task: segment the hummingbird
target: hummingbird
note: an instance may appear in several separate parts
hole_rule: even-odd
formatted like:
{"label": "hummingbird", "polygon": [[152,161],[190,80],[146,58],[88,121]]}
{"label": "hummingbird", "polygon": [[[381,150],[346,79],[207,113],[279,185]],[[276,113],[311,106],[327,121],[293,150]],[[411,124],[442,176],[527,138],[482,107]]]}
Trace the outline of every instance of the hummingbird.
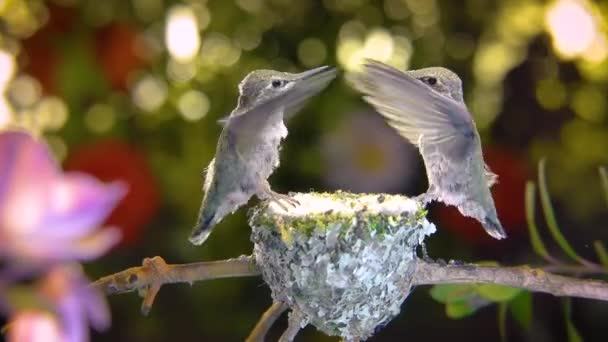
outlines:
{"label": "hummingbird", "polygon": [[333,67],[324,66],[300,73],[289,73],[270,70],[258,70],[250,72],[239,84],[239,96],[237,106],[226,118],[219,121],[223,126],[217,146],[215,156],[207,167],[203,188],[204,194],[197,221],[189,238],[190,243],[200,245],[205,241],[214,228],[228,213],[232,213],[247,202],[254,195],[263,200],[272,200],[287,211],[282,201],[294,206],[299,203],[290,197],[273,191],[267,179],[279,165],[279,150],[281,141],[287,136],[287,129],[284,124],[284,120],[299,110],[307,99],[322,91],[335,77],[337,72]]}
{"label": "hummingbird", "polygon": [[351,82],[355,88],[364,94],[363,98],[376,109],[399,134],[411,143],[417,146],[423,158],[429,183],[429,189],[417,198],[425,204],[434,200],[455,206],[463,215],[477,219],[489,235],[498,240],[507,236],[498,219],[490,188],[497,180],[498,176],[490,171],[483,159],[480,137],[473,119],[463,99],[462,82],[456,73],[442,67],[433,67],[403,72],[392,67],[376,61],[368,60],[364,65],[363,72],[352,77]]}

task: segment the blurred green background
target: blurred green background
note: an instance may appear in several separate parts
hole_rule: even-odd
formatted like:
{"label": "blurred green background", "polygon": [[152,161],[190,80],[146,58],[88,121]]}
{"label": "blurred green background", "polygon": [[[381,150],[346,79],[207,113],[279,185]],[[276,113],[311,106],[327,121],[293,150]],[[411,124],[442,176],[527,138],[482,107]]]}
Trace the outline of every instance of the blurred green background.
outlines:
{"label": "blurred green background", "polygon": [[[123,228],[124,240],[111,254],[86,267],[92,279],[139,264],[144,257],[159,255],[174,263],[228,258],[251,253],[245,207],[224,220],[201,248],[186,242],[202,197],[203,169],[212,158],[221,127],[215,122],[235,107],[239,81],[251,70],[264,68],[295,72],[327,63],[348,71],[357,71],[363,58],[373,58],[403,69],[441,65],[456,71],[463,79],[466,100],[481,133],[487,163],[500,178],[493,191],[499,216],[511,238],[504,241],[492,241],[475,221],[463,218],[453,209],[433,204],[429,217],[440,230],[427,242],[430,255],[435,258],[540,264],[527,239],[524,205],[524,181],[534,178],[537,160],[546,156],[549,185],[564,233],[583,256],[593,259],[592,240],[608,240],[606,203],[600,190],[597,166],[608,164],[607,92],[608,88],[608,1],[560,0],[553,1],[419,0],[182,0],[0,0],[0,127],[25,127],[44,136],[67,169],[85,171],[105,180],[123,179],[130,184],[130,193],[108,221]],[[270,180],[277,192],[342,189],[358,192],[384,192],[416,195],[427,189],[424,170],[417,152],[400,138],[339,78],[288,123],[289,136],[283,144],[281,166]],[[140,300],[135,294],[110,297],[113,319],[111,331],[93,336],[93,341],[239,341],[245,337],[271,302],[269,290],[259,277],[163,287],[149,317],[139,315]],[[495,306],[490,306],[463,320],[450,320],[424,287],[417,289],[404,304],[401,315],[378,332],[371,340],[499,340]],[[565,341],[567,336],[559,299],[535,294],[533,324],[527,331],[508,320],[509,341]],[[586,300],[574,300],[572,317],[583,337],[589,341],[608,341],[608,304]],[[309,327],[296,339],[304,341],[336,341]],[[286,324],[284,316],[271,332],[270,340],[276,340]]]}

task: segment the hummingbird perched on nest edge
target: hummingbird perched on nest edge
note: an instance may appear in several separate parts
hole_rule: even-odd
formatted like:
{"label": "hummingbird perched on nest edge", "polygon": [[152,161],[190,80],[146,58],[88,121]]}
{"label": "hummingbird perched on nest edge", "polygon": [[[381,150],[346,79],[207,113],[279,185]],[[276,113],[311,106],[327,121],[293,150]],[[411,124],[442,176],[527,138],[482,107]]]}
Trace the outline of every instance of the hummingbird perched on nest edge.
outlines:
{"label": "hummingbird perched on nest edge", "polygon": [[279,165],[279,149],[281,140],[287,136],[287,130],[283,121],[301,108],[306,100],[322,91],[335,77],[337,73],[334,67],[325,66],[300,73],[288,73],[270,70],[257,70],[250,73],[239,84],[239,97],[237,107],[224,119],[220,121],[224,126],[220,135],[215,156],[207,168],[203,187],[204,195],[196,224],[189,238],[193,244],[200,245],[205,241],[215,226],[229,213],[233,212],[248,201],[254,195],[263,200],[272,200],[284,208],[283,201],[296,206],[296,201],[287,196],[273,191],[267,179]]}
{"label": "hummingbird perched on nest edge", "polygon": [[475,218],[480,221],[488,235],[500,240],[507,236],[498,219],[490,188],[497,180],[497,175],[491,172],[485,164],[483,158],[479,133],[463,99],[462,81],[454,72],[442,67],[433,67],[403,72],[377,61],[367,60],[362,73],[353,75],[350,80],[356,89],[364,94],[364,99],[374,107],[398,133],[411,143],[417,146],[423,158],[429,183],[429,189],[418,198],[424,203],[435,200],[456,206],[463,215]]}

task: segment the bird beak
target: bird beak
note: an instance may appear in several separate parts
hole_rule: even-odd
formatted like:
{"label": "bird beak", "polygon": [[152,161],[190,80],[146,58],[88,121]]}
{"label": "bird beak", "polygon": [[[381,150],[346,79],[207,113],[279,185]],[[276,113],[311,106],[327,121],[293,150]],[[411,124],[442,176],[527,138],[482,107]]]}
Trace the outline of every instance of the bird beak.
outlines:
{"label": "bird beak", "polygon": [[314,69],[299,73],[295,75],[295,79],[298,80],[319,79],[328,80],[335,78],[337,73],[336,68],[329,66],[323,66]]}
{"label": "bird beak", "polygon": [[325,66],[299,73],[294,75],[294,90],[301,94],[308,93],[311,95],[317,93],[323,89],[336,77],[337,73],[336,67]]}

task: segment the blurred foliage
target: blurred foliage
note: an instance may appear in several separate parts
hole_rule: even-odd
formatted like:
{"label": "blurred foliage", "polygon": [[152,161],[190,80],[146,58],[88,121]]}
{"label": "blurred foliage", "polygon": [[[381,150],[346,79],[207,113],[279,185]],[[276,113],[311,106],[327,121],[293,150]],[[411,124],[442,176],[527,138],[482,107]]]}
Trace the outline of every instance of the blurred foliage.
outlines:
{"label": "blurred foliage", "polygon": [[[529,262],[533,259],[526,238],[526,214],[533,219],[536,206],[524,207],[526,184],[538,159],[547,158],[547,180],[541,193],[552,193],[551,213],[544,209],[549,198],[540,197],[549,231],[539,224],[536,241],[555,235],[553,221],[562,223],[559,230],[578,258],[602,258],[600,243],[608,238],[604,225],[608,216],[601,186],[596,181],[597,167],[608,164],[607,90],[608,84],[607,1],[571,0],[452,1],[446,0],[59,0],[2,0],[0,8],[0,127],[21,126],[43,135],[69,169],[89,172],[104,180],[126,179],[132,191],[111,219],[128,237],[112,256],[88,269],[90,276],[106,274],[139,263],[143,257],[160,254],[173,262],[226,258],[251,252],[243,209],[225,220],[202,248],[189,247],[186,239],[200,204],[203,167],[212,159],[220,129],[215,121],[235,107],[239,81],[252,69],[265,68],[293,71],[331,63],[347,71],[356,70],[363,58],[375,58],[402,69],[439,65],[455,70],[463,80],[467,102],[483,138],[486,161],[501,178],[493,190],[499,215],[511,238],[501,242],[489,240],[479,225],[438,204],[429,213],[441,230],[428,244],[432,255],[449,259],[493,259],[502,263]],[[426,188],[423,169],[415,150],[398,139],[386,125],[364,117],[369,108],[339,79],[288,124],[290,131],[282,152],[282,164],[270,181],[278,191],[335,190],[383,191],[415,195]],[[217,281],[191,288],[165,288],[149,318],[138,317],[136,297],[111,298],[114,326],[110,333],[95,337],[99,340],[151,341],[182,340],[238,340],[245,336],[271,300],[260,279]],[[426,340],[463,338],[495,340],[500,337],[489,310],[454,324],[444,318],[424,295],[413,294],[406,303],[401,317],[380,331],[375,340],[403,339],[424,336]],[[587,340],[606,340],[608,329],[598,317],[606,317],[608,309],[574,300],[570,316]],[[551,323],[563,319],[553,300],[537,309],[530,330],[509,339],[558,340],[566,335]],[[304,340],[327,340],[309,328],[302,336]],[[555,255],[563,242],[540,253],[542,258]],[[285,326],[281,320],[272,338]]]}
{"label": "blurred foliage", "polygon": [[[532,295],[525,290],[492,284],[443,284],[433,286],[430,292],[431,297],[445,306],[447,316],[456,319],[466,317],[474,313],[479,309],[492,303],[498,303],[499,328],[502,340],[506,339],[505,323],[506,319],[505,311],[508,307],[516,321],[525,329],[529,328],[532,315]],[[534,216],[535,206],[536,185],[530,180],[527,185],[525,201],[532,248],[536,254],[544,259],[547,263],[547,267],[555,266],[555,272],[571,272],[575,274],[587,273],[603,275],[608,273],[606,250],[602,241],[594,240],[594,246],[599,264],[593,262],[580,257],[563,235],[558,226],[547,188],[545,172],[545,160],[541,159],[538,166],[538,174],[539,190],[544,214],[552,237],[566,255],[575,261],[578,265],[570,265],[555,258],[547,252],[547,248],[540,237]],[[583,341],[572,320],[571,313],[572,309],[571,298],[564,300],[564,318],[569,342]],[[604,168],[599,168],[600,181],[604,182],[605,172]],[[478,264],[497,266],[496,262],[486,262]],[[606,197],[608,195],[608,189],[604,189]]]}

